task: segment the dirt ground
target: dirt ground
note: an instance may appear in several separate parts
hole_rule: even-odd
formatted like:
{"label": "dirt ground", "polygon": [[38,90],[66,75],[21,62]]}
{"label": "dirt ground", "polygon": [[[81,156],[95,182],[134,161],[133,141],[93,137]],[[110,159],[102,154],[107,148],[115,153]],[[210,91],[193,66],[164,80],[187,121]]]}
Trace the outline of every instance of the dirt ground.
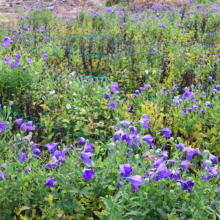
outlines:
{"label": "dirt ground", "polygon": [[[81,7],[96,8],[102,6],[104,6],[106,0],[49,0],[45,1],[39,0],[0,0],[0,24],[3,24],[15,26],[16,25],[16,21],[19,16],[19,14],[23,11],[34,10],[35,7],[41,3],[45,4],[47,6],[46,7],[50,8],[54,6],[58,6],[59,15],[62,16],[73,17],[74,13],[78,12],[83,8]],[[144,4],[146,7],[151,5],[154,3],[161,3],[174,5],[179,6],[185,2],[187,2],[183,0],[135,0],[133,1],[137,4]]]}

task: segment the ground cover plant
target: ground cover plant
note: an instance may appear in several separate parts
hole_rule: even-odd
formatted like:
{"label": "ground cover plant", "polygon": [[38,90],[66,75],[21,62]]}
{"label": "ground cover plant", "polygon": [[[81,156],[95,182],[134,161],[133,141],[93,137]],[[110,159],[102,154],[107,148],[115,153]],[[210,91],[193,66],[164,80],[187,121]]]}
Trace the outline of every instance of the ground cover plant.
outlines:
{"label": "ground cover plant", "polygon": [[179,8],[173,8],[168,5],[153,4],[151,8],[146,9],[141,5],[136,5],[131,8],[103,7],[92,11],[86,9],[70,18],[60,18],[58,7],[46,8],[41,4],[35,11],[22,14],[19,20],[17,30],[13,31],[4,27],[0,28],[1,53],[0,66],[1,71],[0,78],[0,213],[2,219],[155,219],[219,219],[220,215],[219,151],[220,133],[219,118],[220,114],[219,93],[220,88],[219,59],[220,5],[216,4],[209,7],[191,0]]}

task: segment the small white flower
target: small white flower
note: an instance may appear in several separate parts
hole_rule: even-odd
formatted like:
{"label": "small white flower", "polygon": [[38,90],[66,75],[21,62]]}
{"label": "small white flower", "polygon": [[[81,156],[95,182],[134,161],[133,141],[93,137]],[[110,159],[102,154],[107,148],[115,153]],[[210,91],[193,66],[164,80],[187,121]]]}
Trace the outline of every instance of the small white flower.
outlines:
{"label": "small white flower", "polygon": [[77,95],[74,91],[73,96],[77,96]]}
{"label": "small white flower", "polygon": [[51,95],[55,94],[55,90],[52,91],[51,90],[49,94]]}
{"label": "small white flower", "polygon": [[71,109],[71,105],[69,104],[67,104],[66,107],[68,110]]}
{"label": "small white flower", "polygon": [[74,76],[75,72],[73,72],[69,74],[72,76]]}
{"label": "small white flower", "polygon": [[12,106],[13,105],[13,101],[10,101],[9,104],[9,106]]}
{"label": "small white flower", "polygon": [[145,70],[145,74],[149,74],[149,70]]}
{"label": "small white flower", "polygon": [[156,70],[153,70],[153,74],[157,73],[156,72]]}

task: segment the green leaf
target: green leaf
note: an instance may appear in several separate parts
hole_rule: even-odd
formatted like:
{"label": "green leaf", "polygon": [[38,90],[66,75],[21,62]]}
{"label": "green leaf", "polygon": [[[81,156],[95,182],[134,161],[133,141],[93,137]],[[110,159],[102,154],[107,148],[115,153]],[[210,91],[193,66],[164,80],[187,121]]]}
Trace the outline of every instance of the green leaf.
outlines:
{"label": "green leaf", "polygon": [[102,220],[108,220],[108,219],[103,213],[96,211],[94,211],[95,215],[96,215]]}
{"label": "green leaf", "polygon": [[128,216],[132,215],[136,216],[138,213],[138,211],[132,211],[127,213],[123,216]]}
{"label": "green leaf", "polygon": [[70,191],[71,193],[75,193],[74,194],[79,192],[79,189],[78,189],[74,187],[72,187]]}
{"label": "green leaf", "polygon": [[[102,199],[104,203],[106,208],[110,210],[112,207],[112,201],[107,199],[108,198],[101,197],[101,199]],[[109,197],[109,199],[110,199],[110,198]]]}
{"label": "green leaf", "polygon": [[56,178],[56,179],[59,185],[63,186],[64,184],[63,180],[61,178],[57,177]]}
{"label": "green leaf", "polygon": [[78,192],[85,195],[93,195],[90,191],[89,193],[90,189],[91,188],[86,187],[84,188]]}

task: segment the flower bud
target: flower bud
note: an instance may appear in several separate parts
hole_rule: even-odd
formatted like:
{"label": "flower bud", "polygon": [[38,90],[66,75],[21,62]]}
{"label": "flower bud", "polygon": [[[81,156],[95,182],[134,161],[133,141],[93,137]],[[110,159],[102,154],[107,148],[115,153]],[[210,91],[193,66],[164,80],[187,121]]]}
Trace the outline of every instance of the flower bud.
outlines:
{"label": "flower bud", "polygon": [[170,137],[169,141],[172,142],[174,141],[174,138],[172,137]]}
{"label": "flower bud", "polygon": [[139,160],[140,158],[139,154],[136,154],[135,157],[135,159]]}
{"label": "flower bud", "polygon": [[148,178],[142,179],[146,182],[149,182],[151,180]]}
{"label": "flower bud", "polygon": [[212,164],[213,163],[209,160],[206,160],[206,164],[209,169],[210,167]]}
{"label": "flower bud", "polygon": [[203,159],[206,160],[209,156],[209,151],[208,150],[204,150],[203,153]]}
{"label": "flower bud", "polygon": [[178,142],[181,143],[181,137],[177,137]]}
{"label": "flower bud", "polygon": [[180,181],[179,183],[178,181],[176,184],[177,187],[180,187],[181,185]]}

